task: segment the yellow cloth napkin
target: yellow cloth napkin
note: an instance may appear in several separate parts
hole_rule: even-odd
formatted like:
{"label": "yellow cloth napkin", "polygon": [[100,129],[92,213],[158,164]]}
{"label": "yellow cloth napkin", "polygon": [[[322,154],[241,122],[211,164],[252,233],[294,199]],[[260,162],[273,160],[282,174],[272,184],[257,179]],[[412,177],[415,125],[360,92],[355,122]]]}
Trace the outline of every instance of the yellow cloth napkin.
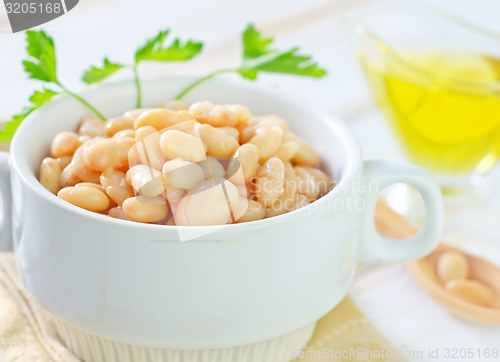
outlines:
{"label": "yellow cloth napkin", "polygon": [[[61,343],[48,314],[39,307],[21,285],[12,253],[0,253],[0,361],[17,362],[79,362],[78,358]],[[296,357],[293,362],[304,361],[357,361],[362,362],[375,361],[379,362],[384,361],[398,362],[407,360],[397,358],[397,352],[372,324],[364,316],[351,300],[347,297],[327,315],[320,320],[313,336],[307,347],[302,351],[291,351],[291,358]],[[391,354],[392,358],[384,358],[380,353]]]}
{"label": "yellow cloth napkin", "polygon": [[318,322],[314,335],[304,350],[299,352],[297,358],[292,362],[309,361],[348,361],[365,362],[380,361],[403,362],[408,360],[398,355],[398,352],[390,343],[363,314],[356,306],[348,296],[342,302]]}

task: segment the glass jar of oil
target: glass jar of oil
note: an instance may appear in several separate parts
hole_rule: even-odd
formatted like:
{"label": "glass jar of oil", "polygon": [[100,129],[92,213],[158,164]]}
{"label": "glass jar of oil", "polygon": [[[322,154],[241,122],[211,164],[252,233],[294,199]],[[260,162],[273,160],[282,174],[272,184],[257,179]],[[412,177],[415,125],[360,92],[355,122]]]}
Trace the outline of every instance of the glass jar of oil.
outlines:
{"label": "glass jar of oil", "polygon": [[[500,146],[500,88],[485,85],[500,81],[500,60],[481,54],[465,53],[458,51],[449,51],[422,49],[411,49],[400,53],[397,57],[381,64],[375,64],[361,56],[362,64],[376,100],[398,138],[409,159],[436,173],[443,174],[454,174],[485,173],[494,165],[499,156]],[[405,62],[410,59],[411,64]]]}
{"label": "glass jar of oil", "polygon": [[370,10],[346,21],[354,40],[356,51],[375,99],[409,160],[423,166],[436,175],[444,188],[463,187],[477,176],[486,174],[500,158],[500,35],[465,20],[437,10],[419,7],[411,8],[406,5],[378,11]]}

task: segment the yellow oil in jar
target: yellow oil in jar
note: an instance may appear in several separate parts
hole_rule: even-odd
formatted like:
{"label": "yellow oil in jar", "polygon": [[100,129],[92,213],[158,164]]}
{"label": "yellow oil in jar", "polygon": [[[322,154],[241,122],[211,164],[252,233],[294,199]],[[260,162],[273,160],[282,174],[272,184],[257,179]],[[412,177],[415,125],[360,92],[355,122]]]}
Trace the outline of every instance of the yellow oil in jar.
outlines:
{"label": "yellow oil in jar", "polygon": [[410,160],[434,172],[441,174],[465,174],[473,172],[485,173],[494,165],[500,154],[500,60],[479,54],[417,50],[413,49],[406,52],[396,59],[377,64],[361,58],[368,80],[378,103],[400,141]]}

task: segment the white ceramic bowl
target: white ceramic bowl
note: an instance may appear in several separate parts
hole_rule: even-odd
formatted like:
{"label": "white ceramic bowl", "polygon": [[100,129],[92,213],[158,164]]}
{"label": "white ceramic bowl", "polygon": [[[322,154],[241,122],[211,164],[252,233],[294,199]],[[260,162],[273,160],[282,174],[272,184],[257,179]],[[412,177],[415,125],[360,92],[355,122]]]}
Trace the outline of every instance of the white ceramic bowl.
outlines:
{"label": "white ceramic bowl", "polygon": [[[363,163],[359,147],[348,129],[342,122],[300,98],[292,97],[278,90],[248,83],[212,80],[191,92],[185,101],[211,100],[215,103],[239,103],[247,105],[254,115],[276,113],[288,121],[292,130],[312,144],[322,156],[326,168],[339,183],[330,193],[308,206],[283,215],[259,221],[218,227],[198,227],[205,235],[181,244],[176,227],[128,222],[86,211],[63,201],[44,189],[36,179],[41,159],[48,154],[51,141],[58,131],[74,129],[88,110],[71,98],[59,97],[27,118],[17,132],[11,146],[10,169],[13,200],[13,240],[19,268],[26,288],[43,307],[66,322],[86,332],[116,341],[142,346],[172,349],[201,349],[224,348],[264,341],[310,325],[328,312],[344,297],[352,281],[357,262],[381,262],[405,260],[423,256],[435,247],[442,229],[442,208],[439,188],[428,173],[414,166],[379,162]],[[388,241],[377,234],[372,223],[377,191],[395,182],[406,182],[418,188],[424,197],[428,222],[419,236],[396,243]],[[107,116],[114,116],[134,107],[135,89],[132,80],[89,89],[81,94]],[[171,98],[192,80],[183,76],[143,81],[145,106],[151,106]],[[7,210],[10,197],[5,154],[0,163],[0,184]],[[10,223],[8,211],[4,216],[2,233],[7,234]]]}

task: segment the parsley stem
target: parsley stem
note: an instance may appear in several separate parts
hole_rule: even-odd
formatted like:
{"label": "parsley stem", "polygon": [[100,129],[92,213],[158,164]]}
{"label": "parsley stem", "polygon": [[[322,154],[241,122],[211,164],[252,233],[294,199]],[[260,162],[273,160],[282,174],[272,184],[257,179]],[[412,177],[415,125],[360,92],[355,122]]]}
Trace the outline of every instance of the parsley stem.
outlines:
{"label": "parsley stem", "polygon": [[136,63],[133,67],[134,78],[136,86],[137,91],[137,95],[136,108],[140,108],[142,103],[142,94],[140,81],[138,71],[138,64]]}
{"label": "parsley stem", "polygon": [[78,95],[72,92],[59,83],[58,84],[62,89],[65,93],[73,97],[79,101],[92,111],[100,118],[104,121],[106,121],[106,118],[94,107],[84,99]]}
{"label": "parsley stem", "polygon": [[211,73],[205,76],[198,79],[192,83],[181,92],[178,95],[175,99],[177,100],[181,100],[185,95],[200,84],[220,74],[225,73],[234,72],[237,70],[235,69],[223,69]]}

